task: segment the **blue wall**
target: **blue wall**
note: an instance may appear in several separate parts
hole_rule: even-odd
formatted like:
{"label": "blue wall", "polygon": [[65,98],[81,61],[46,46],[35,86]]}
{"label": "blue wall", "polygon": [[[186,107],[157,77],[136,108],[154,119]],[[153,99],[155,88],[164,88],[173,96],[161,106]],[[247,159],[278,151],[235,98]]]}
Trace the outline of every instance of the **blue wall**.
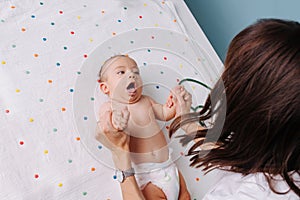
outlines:
{"label": "blue wall", "polygon": [[186,3],[215,49],[220,58],[224,61],[228,45],[233,37],[240,31],[260,18],[279,18],[300,21],[300,0],[185,0]]}

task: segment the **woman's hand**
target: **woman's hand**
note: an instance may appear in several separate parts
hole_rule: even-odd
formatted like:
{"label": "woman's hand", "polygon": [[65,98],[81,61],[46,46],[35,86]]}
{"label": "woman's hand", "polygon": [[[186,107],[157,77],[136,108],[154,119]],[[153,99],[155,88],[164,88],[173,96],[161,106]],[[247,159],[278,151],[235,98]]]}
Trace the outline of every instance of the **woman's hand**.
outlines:
{"label": "woman's hand", "polygon": [[190,110],[192,103],[192,97],[190,93],[183,87],[185,86],[178,85],[172,89],[173,99],[175,101],[176,109],[176,117],[190,112]]}
{"label": "woman's hand", "polygon": [[[112,122],[112,111],[108,111],[103,114],[101,114],[98,122],[97,123],[96,136],[95,134],[96,139],[104,145],[113,152],[119,151],[121,150],[129,152],[129,144],[130,136],[123,132],[124,131],[119,131],[114,128],[111,122]],[[129,113],[125,114],[129,117]]]}

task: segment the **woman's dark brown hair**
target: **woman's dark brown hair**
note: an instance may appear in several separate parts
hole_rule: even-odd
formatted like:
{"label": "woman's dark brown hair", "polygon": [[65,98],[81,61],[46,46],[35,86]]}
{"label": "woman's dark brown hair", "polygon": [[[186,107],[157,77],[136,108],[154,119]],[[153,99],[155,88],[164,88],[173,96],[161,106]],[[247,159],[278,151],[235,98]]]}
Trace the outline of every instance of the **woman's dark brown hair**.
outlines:
{"label": "woman's dark brown hair", "polygon": [[[294,172],[299,175],[300,157],[300,26],[299,22],[275,19],[261,19],[254,24],[246,28],[237,35],[230,44],[225,62],[225,70],[208,97],[203,108],[200,112],[187,114],[175,119],[170,128],[170,137],[183,125],[192,122],[203,122],[208,119],[215,118],[215,122],[212,127],[190,133],[182,137],[181,141],[184,145],[194,139],[198,138],[197,142],[190,149],[188,153],[191,158],[191,166],[201,167],[207,172],[215,168],[225,169],[245,175],[263,171],[272,191],[282,195],[289,191],[277,191],[273,176],[280,175],[295,193],[300,196],[299,182],[293,179]],[[218,131],[216,128],[221,117],[218,113],[224,111],[222,104],[226,104],[226,114],[223,128]],[[197,148],[208,142],[214,142],[216,147],[209,150]],[[213,103],[212,96],[219,98],[218,103]]]}

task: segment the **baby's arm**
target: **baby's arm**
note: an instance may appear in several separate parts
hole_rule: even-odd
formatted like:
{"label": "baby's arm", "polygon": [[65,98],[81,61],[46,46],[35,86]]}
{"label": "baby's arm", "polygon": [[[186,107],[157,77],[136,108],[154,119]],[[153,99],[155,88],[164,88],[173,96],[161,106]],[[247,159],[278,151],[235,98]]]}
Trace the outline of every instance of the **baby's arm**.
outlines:
{"label": "baby's arm", "polygon": [[163,105],[156,102],[150,97],[148,97],[152,105],[153,111],[155,115],[156,119],[163,121],[168,121],[173,118],[175,117],[176,113],[176,108],[172,99],[173,99],[173,96],[170,94],[168,99],[166,103]]}
{"label": "baby's arm", "polygon": [[[109,126],[113,129],[108,131],[120,131],[124,130],[127,126],[129,117],[129,113],[126,106],[124,109],[120,110],[112,110],[111,107],[111,103],[109,102],[105,102],[107,103],[102,104],[99,111],[100,119],[102,119],[106,120],[99,123],[111,123],[112,125],[113,126]],[[104,118],[100,116],[104,114],[109,111],[110,112],[112,112],[111,117],[112,118]]]}

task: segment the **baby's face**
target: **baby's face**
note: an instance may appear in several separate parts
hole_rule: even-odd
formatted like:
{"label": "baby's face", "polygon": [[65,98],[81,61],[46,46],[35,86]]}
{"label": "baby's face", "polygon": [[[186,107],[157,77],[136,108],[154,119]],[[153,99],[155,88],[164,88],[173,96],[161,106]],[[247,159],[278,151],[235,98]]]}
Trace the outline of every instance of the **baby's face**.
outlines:
{"label": "baby's face", "polygon": [[142,94],[142,85],[143,85],[138,66],[134,60],[128,57],[116,57],[112,62],[112,63],[107,66],[103,69],[103,82],[99,84],[102,88],[101,84],[105,84],[107,90],[106,91],[101,88],[103,92],[109,95],[111,99],[118,101],[122,103],[133,103],[137,102],[140,98]]}

